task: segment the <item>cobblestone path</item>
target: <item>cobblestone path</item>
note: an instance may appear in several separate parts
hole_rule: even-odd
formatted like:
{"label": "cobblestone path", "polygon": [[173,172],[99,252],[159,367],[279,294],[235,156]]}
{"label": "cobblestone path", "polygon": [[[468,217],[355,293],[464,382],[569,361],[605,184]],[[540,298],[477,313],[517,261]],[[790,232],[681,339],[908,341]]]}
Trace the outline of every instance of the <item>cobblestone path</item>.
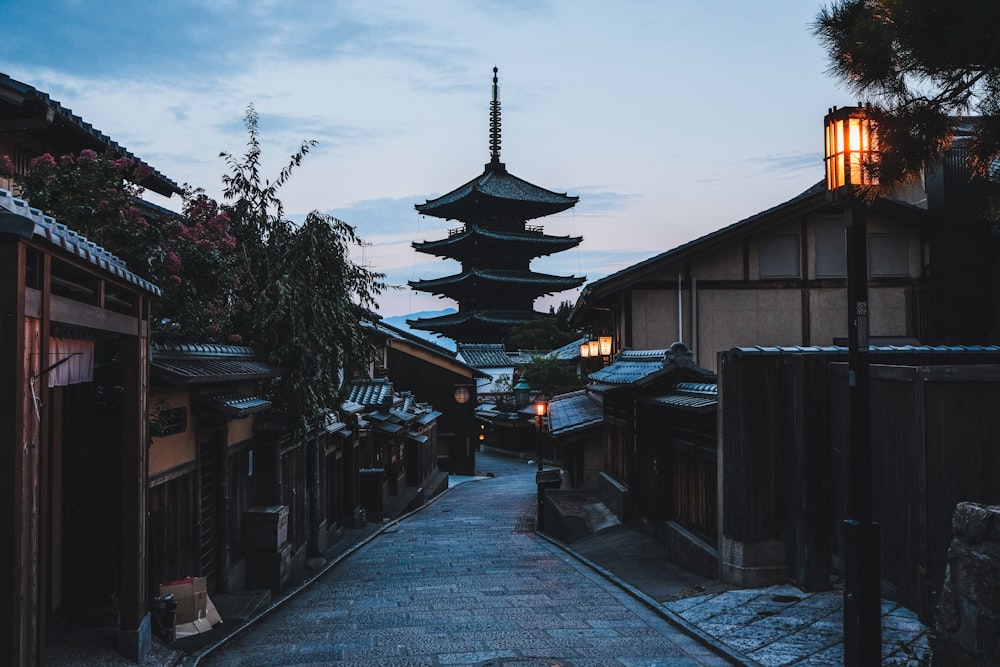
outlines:
{"label": "cobblestone path", "polygon": [[260,620],[241,636],[198,663],[225,667],[279,665],[344,665],[400,667],[454,665],[526,667],[568,665],[574,667],[656,667],[670,665],[724,665],[729,664],[621,590],[557,548],[521,528],[528,523],[520,519],[534,512],[534,468],[523,463],[480,457],[479,468],[497,476],[459,484],[422,509],[389,528],[277,610]]}

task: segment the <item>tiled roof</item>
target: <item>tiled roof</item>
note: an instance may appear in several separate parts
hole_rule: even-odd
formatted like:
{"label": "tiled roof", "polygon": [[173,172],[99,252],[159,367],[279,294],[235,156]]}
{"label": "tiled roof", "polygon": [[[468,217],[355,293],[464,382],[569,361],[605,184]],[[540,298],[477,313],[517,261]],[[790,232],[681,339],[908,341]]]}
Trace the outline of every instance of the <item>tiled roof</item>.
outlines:
{"label": "tiled roof", "polygon": [[553,436],[564,435],[601,424],[603,420],[603,407],[596,397],[584,390],[580,390],[554,397],[549,403],[549,428]]}
{"label": "tiled roof", "polygon": [[234,418],[242,418],[271,408],[271,402],[260,397],[234,392],[216,392],[199,395],[196,400],[198,404]]}
{"label": "tiled roof", "polygon": [[160,288],[130,271],[123,260],[39,210],[31,207],[26,201],[14,197],[7,191],[0,188],[0,213],[4,209],[34,223],[32,229],[27,229],[27,222],[24,228],[19,228],[19,223],[23,221],[12,216],[0,218],[0,232],[17,234],[27,237],[39,237],[69,253],[76,256],[121,279],[157,296],[161,295]]}
{"label": "tiled roof", "polygon": [[[67,130],[74,133],[81,148],[89,148],[101,150],[112,150],[115,154],[127,157],[139,164],[143,161],[99,131],[46,93],[29,85],[13,79],[4,73],[0,73],[0,117],[15,118],[29,121],[33,120],[45,127]],[[153,168],[151,175],[141,185],[166,196],[184,191],[177,184]]]}
{"label": "tiled roof", "polygon": [[561,291],[579,286],[587,278],[572,276],[559,276],[531,271],[500,269],[473,268],[460,273],[435,279],[409,281],[409,285],[416,290],[441,294],[454,292],[456,288],[487,288],[493,285],[526,288],[532,287],[539,296],[548,292]]}
{"label": "tiled roof", "polygon": [[491,244],[491,247],[501,247],[508,248],[522,246],[521,251],[531,257],[538,257],[555,253],[575,247],[582,242],[582,237],[558,236],[546,235],[538,231],[517,231],[495,230],[476,225],[468,225],[449,234],[447,238],[434,241],[412,242],[413,248],[420,252],[448,257],[461,256],[464,246],[477,246],[484,241]]}
{"label": "tiled roof", "polygon": [[280,376],[282,371],[277,367],[262,361],[251,348],[238,346],[177,344],[152,344],[150,365],[152,375],[163,379],[171,383],[181,385],[258,380]]}
{"label": "tiled roof", "polygon": [[[471,324],[498,325],[514,325],[545,316],[537,311],[513,310],[475,310],[473,311],[462,311],[431,318],[422,318],[407,321],[408,325],[414,328],[421,329],[437,330]],[[457,339],[461,339],[460,335]]]}
{"label": "tiled roof", "polygon": [[513,362],[502,344],[485,343],[477,344],[470,344],[457,343],[457,353],[468,365],[478,368],[496,368],[513,367]]}
{"label": "tiled roof", "polygon": [[645,385],[647,380],[651,381],[676,369],[686,369],[695,376],[714,377],[711,372],[696,365],[688,348],[683,343],[675,343],[665,350],[637,350],[623,349],[610,365],[589,375],[590,380],[600,385],[620,386],[632,384]]}
{"label": "tiled roof", "polygon": [[565,210],[575,205],[579,198],[551,191],[532,184],[509,173],[502,163],[489,163],[482,174],[445,195],[415,206],[416,210],[424,214],[447,219],[460,219],[473,208],[492,209],[509,204],[519,205],[528,215],[524,219],[536,218]]}
{"label": "tiled roof", "polygon": [[702,383],[694,383],[682,382],[677,385],[671,393],[649,399],[652,403],[696,411],[706,411],[716,408],[718,401],[718,384]]}
{"label": "tiled roof", "polygon": [[358,380],[350,382],[350,392],[347,400],[368,407],[389,406],[393,405],[393,386],[390,380],[382,379],[375,379],[373,380]]}
{"label": "tiled roof", "polygon": [[589,338],[585,336],[552,351],[556,358],[561,360],[570,361],[580,358],[580,346],[589,340]]}

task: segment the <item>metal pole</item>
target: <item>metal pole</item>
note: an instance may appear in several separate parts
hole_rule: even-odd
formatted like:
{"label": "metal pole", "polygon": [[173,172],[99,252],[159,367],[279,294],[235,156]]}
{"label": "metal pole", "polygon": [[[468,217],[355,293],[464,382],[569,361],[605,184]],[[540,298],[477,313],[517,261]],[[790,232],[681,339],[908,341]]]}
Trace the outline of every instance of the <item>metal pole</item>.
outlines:
{"label": "metal pole", "polygon": [[849,518],[844,521],[845,553],[844,627],[845,665],[877,666],[881,664],[880,526],[873,520],[871,426],[871,412],[869,378],[869,324],[868,301],[867,229],[864,205],[852,201],[845,207],[844,216],[847,246],[847,279],[849,334],[849,372],[848,376],[850,488]]}

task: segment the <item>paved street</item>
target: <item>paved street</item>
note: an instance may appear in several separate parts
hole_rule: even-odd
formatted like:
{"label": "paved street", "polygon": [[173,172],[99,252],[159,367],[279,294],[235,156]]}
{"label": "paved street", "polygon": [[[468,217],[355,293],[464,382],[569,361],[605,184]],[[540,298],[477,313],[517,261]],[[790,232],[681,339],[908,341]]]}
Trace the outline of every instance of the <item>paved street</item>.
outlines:
{"label": "paved street", "polygon": [[730,663],[679,630],[643,604],[556,547],[522,528],[534,511],[534,467],[523,462],[483,457],[479,469],[497,476],[462,483],[359,549],[297,596],[256,623],[236,639],[202,659],[200,665],[375,665],[393,667],[452,665],[609,667],[657,667],[663,665],[726,665]]}

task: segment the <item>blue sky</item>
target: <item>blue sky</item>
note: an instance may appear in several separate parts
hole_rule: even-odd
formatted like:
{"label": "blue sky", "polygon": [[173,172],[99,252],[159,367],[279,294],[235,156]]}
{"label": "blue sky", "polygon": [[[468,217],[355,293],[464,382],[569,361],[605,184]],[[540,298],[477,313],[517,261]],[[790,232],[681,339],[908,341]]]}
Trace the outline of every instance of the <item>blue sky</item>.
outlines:
{"label": "blue sky", "polygon": [[[499,66],[503,160],[512,173],[543,187],[581,197],[573,210],[538,221],[551,234],[584,236],[579,248],[533,262],[535,270],[597,279],[792,198],[822,178],[822,119],[828,107],[852,104],[844,88],[827,75],[825,57],[808,27],[823,3],[806,0],[657,0],[653,1],[529,0],[316,1],[234,0],[100,1],[0,0],[0,71],[44,91],[172,179],[221,197],[222,150],[241,156],[246,144],[243,114],[252,101],[260,115],[265,171],[273,178],[304,139],[320,142],[281,192],[292,217],[320,209],[352,224],[369,244],[355,258],[387,274],[390,283],[404,287],[386,292],[380,310],[387,316],[451,307],[454,303],[404,288],[408,280],[439,277],[457,271],[457,263],[414,253],[410,242],[440,238],[458,224],[419,216],[412,207],[477,177],[489,159],[489,111],[493,66]],[[538,301],[536,309],[578,296],[578,289]]]}

